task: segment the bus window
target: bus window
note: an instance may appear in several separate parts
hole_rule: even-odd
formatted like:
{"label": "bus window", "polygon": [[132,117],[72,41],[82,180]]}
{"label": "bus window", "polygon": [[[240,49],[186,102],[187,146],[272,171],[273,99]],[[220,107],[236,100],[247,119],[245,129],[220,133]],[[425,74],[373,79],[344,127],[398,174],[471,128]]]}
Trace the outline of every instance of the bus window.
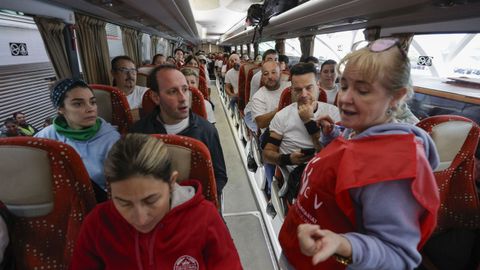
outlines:
{"label": "bus window", "polygon": [[364,40],[363,29],[357,29],[359,30],[347,31],[340,32],[318,35],[316,36],[314,46],[314,56],[319,58],[320,62],[330,59],[332,59],[338,62],[347,54],[351,51],[352,45],[357,42]]}
{"label": "bus window", "polygon": [[110,58],[112,59],[117,56],[124,55],[124,50],[122,42],[122,35],[120,27],[116,25],[110,23],[106,23],[106,27],[105,25],[107,36],[107,40]]}
{"label": "bus window", "polygon": [[259,47],[258,51],[260,52],[257,52],[261,55],[266,51],[270,49],[275,49],[275,41],[269,41],[265,42],[259,43]]}
{"label": "bus window", "polygon": [[298,38],[294,38],[290,39],[286,39],[285,42],[285,53],[289,58],[289,65],[291,66],[298,62],[301,56],[301,49],[300,42]]}
{"label": "bus window", "polygon": [[26,115],[28,123],[32,124],[36,128],[41,128],[46,118],[54,116],[56,114],[54,109],[50,102],[49,93],[50,80],[55,79],[56,75],[48,56],[42,38],[33,18],[14,12],[6,12],[0,11],[0,43],[5,44],[0,51],[0,96],[0,120],[2,124],[5,119],[12,116],[12,113],[20,111]]}
{"label": "bus window", "polygon": [[431,35],[415,35],[411,44],[408,55],[411,61],[412,71],[412,75],[435,77],[443,78],[450,77],[457,77],[464,76],[472,78],[480,78],[480,34],[433,34]]}

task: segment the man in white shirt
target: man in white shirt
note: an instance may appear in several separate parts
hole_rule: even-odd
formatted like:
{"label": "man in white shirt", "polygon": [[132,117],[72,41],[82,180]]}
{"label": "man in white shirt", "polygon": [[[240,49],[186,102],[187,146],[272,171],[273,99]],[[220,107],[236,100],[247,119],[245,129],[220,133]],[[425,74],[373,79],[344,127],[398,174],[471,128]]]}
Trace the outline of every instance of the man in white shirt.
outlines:
{"label": "man in white shirt", "polygon": [[250,101],[248,106],[257,125],[263,133],[270,123],[277,111],[278,105],[282,91],[290,85],[290,82],[281,82],[280,78],[281,74],[279,64],[273,61],[263,63],[261,73],[264,84],[265,85],[258,90]]}
{"label": "man in white shirt", "polygon": [[238,82],[239,78],[240,60],[238,54],[231,54],[229,58],[229,65],[234,67],[227,71],[227,72],[225,76],[225,90],[227,94],[230,98],[230,107],[231,107],[237,103],[238,97]]}
{"label": "man in white shirt", "polygon": [[315,76],[316,72],[315,66],[310,63],[300,63],[291,68],[292,84],[291,88],[292,98],[292,103],[275,114],[270,124],[270,134],[265,147],[263,154],[264,159],[269,163],[286,166],[289,171],[292,171],[296,165],[304,164],[308,159],[312,157],[313,153],[307,154],[302,153],[301,149],[314,149],[318,152],[321,147],[318,141],[320,130],[315,123],[315,119],[322,115],[329,115],[336,122],[340,120],[338,108],[330,104],[318,101],[319,91]]}
{"label": "man in white shirt", "polygon": [[130,107],[132,116],[134,122],[140,119],[140,114],[139,110],[141,109],[143,96],[148,88],[136,85],[137,77],[137,70],[134,61],[130,57],[126,56],[117,56],[111,61],[111,65],[112,69],[111,72],[113,79],[113,85],[124,93],[126,97]]}
{"label": "man in white shirt", "polygon": [[[252,78],[251,82],[250,83],[250,97],[248,98],[252,98],[255,93],[256,92],[257,92],[260,87],[261,79],[262,75],[261,72],[257,72]],[[273,61],[278,62],[278,52],[273,49],[269,49],[263,53],[262,59],[262,63],[264,63],[268,61]]]}

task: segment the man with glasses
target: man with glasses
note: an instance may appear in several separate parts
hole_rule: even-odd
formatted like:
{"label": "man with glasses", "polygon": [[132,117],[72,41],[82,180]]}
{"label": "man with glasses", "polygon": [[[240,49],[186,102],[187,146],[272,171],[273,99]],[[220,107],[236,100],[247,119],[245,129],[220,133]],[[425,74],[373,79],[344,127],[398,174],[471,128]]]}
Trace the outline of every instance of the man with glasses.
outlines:
{"label": "man with glasses", "polygon": [[148,88],[136,85],[137,77],[137,70],[134,61],[129,57],[124,55],[115,57],[111,62],[111,66],[112,68],[111,72],[113,79],[113,86],[121,90],[125,95],[129,104],[131,111],[132,116],[134,121],[140,120],[140,114],[139,110],[141,109],[143,96]]}

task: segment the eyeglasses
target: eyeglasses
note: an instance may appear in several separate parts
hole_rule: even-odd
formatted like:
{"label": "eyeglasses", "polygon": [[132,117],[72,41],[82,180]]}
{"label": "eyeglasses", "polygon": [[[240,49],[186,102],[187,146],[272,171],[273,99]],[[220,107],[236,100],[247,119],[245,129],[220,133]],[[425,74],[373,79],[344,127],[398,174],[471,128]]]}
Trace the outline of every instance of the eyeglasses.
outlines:
{"label": "eyeglasses", "polygon": [[126,68],[122,67],[120,68],[116,68],[115,70],[124,74],[128,74],[129,73],[133,74],[137,73],[137,69],[135,68]]}
{"label": "eyeglasses", "polygon": [[394,39],[379,39],[372,42],[372,43],[368,45],[369,50],[376,53],[378,52],[382,52],[386,51],[395,46],[397,46],[400,51],[405,58],[407,58],[406,52],[405,51],[401,46],[401,45],[398,40]]}

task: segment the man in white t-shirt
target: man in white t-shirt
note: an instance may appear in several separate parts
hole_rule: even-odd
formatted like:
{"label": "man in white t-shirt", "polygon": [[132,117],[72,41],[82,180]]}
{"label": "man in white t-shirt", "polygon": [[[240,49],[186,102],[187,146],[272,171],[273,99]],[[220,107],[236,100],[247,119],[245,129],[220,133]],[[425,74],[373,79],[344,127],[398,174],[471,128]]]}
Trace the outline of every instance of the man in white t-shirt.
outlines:
{"label": "man in white t-shirt", "polygon": [[306,162],[313,156],[314,152],[318,152],[321,147],[318,141],[320,130],[317,126],[315,120],[322,115],[328,115],[336,122],[340,120],[339,112],[338,108],[332,105],[318,101],[319,91],[315,76],[316,70],[314,65],[309,63],[300,63],[291,68],[292,84],[291,88],[292,96],[292,103],[276,113],[270,124],[270,134],[265,147],[263,154],[264,159],[268,162],[282,166],[287,166],[288,171],[292,171],[296,165],[300,165]]}
{"label": "man in white t-shirt", "polygon": [[245,111],[250,111],[254,120],[263,133],[270,123],[277,111],[280,98],[282,91],[290,85],[290,82],[283,82],[280,80],[281,76],[280,68],[278,63],[273,61],[268,61],[263,64],[261,69],[262,79],[265,85],[259,89],[247,105],[249,109]]}
{"label": "man in white t-shirt", "polygon": [[124,93],[126,97],[130,107],[132,116],[134,122],[140,119],[140,114],[139,110],[141,109],[143,96],[148,88],[136,85],[137,77],[137,70],[134,61],[130,57],[126,56],[117,56],[111,61],[111,65],[112,69],[111,72],[113,79],[113,85]]}
{"label": "man in white t-shirt", "polygon": [[232,107],[237,102],[238,98],[238,82],[239,78],[240,60],[238,54],[231,54],[229,58],[229,65],[234,67],[227,71],[227,72],[225,76],[225,90],[227,94],[230,98],[230,107]]}
{"label": "man in white t-shirt", "polygon": [[[262,76],[261,72],[257,72],[252,78],[252,79],[250,83],[250,98],[249,96],[250,100],[258,90],[260,87],[261,80]],[[278,62],[278,55],[277,51],[273,49],[268,49],[270,50],[265,51],[262,56],[262,63],[266,63],[264,62],[271,61]]]}

